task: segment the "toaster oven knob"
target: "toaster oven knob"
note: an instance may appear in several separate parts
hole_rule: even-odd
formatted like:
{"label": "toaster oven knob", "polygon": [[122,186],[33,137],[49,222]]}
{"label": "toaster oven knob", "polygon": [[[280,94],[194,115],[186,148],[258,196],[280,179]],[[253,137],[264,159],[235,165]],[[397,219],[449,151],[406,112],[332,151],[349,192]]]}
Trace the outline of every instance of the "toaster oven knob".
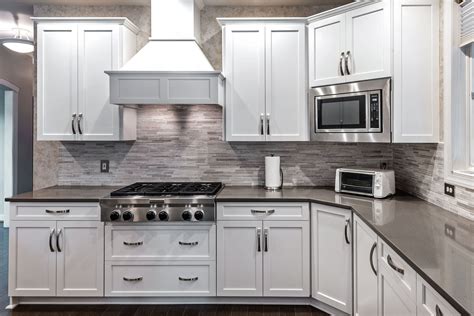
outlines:
{"label": "toaster oven knob", "polygon": [[122,216],[122,219],[125,221],[132,221],[134,216],[133,217],[133,213],[129,211],[125,211]]}
{"label": "toaster oven knob", "polygon": [[110,220],[112,221],[116,221],[120,219],[120,212],[119,210],[115,210],[110,213]]}
{"label": "toaster oven knob", "polygon": [[197,210],[194,214],[194,218],[199,221],[203,219],[204,217],[204,212],[201,210]]}
{"label": "toaster oven knob", "polygon": [[152,221],[156,219],[156,211],[152,210],[150,210],[146,213],[146,217],[148,221]]}
{"label": "toaster oven knob", "polygon": [[192,217],[192,213],[191,212],[186,210],[186,212],[185,210],[182,214],[182,219],[188,221],[190,221]]}
{"label": "toaster oven knob", "polygon": [[169,219],[169,215],[167,211],[160,211],[158,215],[158,216],[161,222],[162,221],[167,221]]}

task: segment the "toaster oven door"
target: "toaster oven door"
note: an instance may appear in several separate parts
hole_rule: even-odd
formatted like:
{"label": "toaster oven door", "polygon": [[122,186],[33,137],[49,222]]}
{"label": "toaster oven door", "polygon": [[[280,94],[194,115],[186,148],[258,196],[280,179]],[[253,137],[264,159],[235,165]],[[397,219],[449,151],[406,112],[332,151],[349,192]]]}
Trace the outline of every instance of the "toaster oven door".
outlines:
{"label": "toaster oven door", "polygon": [[350,172],[344,171],[340,173],[340,190],[341,192],[358,194],[363,195],[369,196],[373,196],[374,180],[374,173],[366,172],[368,173],[360,172]]}

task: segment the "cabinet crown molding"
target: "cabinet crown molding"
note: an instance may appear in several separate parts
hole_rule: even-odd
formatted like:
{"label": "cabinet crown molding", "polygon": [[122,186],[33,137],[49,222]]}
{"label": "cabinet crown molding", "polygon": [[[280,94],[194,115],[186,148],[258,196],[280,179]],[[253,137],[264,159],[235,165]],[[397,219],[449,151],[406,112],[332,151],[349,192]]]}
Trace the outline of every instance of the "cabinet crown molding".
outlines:
{"label": "cabinet crown molding", "polygon": [[216,18],[216,19],[220,26],[224,26],[228,24],[251,23],[303,23],[307,23],[307,17],[245,17],[243,18]]}
{"label": "cabinet crown molding", "polygon": [[310,16],[306,18],[308,24],[309,23],[313,22],[337,15],[346,13],[350,11],[370,5],[383,1],[359,1],[357,2],[352,2],[346,5],[340,6],[333,9],[329,10]]}
{"label": "cabinet crown molding", "polygon": [[63,23],[72,23],[70,22],[79,23],[113,23],[123,25],[132,31],[135,35],[139,33],[140,28],[137,26],[126,17],[33,17],[30,19],[36,22],[40,22]]}

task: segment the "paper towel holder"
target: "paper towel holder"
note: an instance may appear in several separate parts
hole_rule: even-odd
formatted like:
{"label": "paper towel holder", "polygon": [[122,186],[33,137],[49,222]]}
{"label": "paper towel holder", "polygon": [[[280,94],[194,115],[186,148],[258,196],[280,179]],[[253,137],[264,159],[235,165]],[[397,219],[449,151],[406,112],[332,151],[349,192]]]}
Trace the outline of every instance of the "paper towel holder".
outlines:
{"label": "paper towel holder", "polygon": [[280,185],[281,186],[273,187],[264,186],[264,189],[268,191],[278,191],[282,189],[283,185],[283,171],[281,167],[280,168],[280,176],[281,180]]}

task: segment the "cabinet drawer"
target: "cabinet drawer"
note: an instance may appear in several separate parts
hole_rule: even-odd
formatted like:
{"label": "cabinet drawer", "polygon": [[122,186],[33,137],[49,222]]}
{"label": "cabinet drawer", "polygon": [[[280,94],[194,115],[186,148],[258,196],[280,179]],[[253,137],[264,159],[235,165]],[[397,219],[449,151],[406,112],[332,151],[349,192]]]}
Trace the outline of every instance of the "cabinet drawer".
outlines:
{"label": "cabinet drawer", "polygon": [[185,225],[170,226],[166,225],[156,226],[117,226],[111,225],[106,227],[106,260],[211,260],[215,258],[215,251],[216,245],[215,238],[216,230],[215,225],[192,225],[192,227]]}
{"label": "cabinet drawer", "polygon": [[184,262],[180,261],[170,262],[157,262],[143,261],[130,263],[130,261],[115,261],[106,263],[105,284],[106,282],[106,296],[214,296],[216,291],[216,279],[215,262]]}
{"label": "cabinet drawer", "polygon": [[10,216],[11,220],[100,220],[100,211],[99,204],[95,203],[51,203],[12,203],[10,209]]}
{"label": "cabinet drawer", "polygon": [[417,275],[417,315],[422,316],[442,315],[443,316],[459,316],[462,315],[458,312],[444,299],[421,277]]}
{"label": "cabinet drawer", "polygon": [[266,202],[258,203],[227,202],[225,203],[218,203],[217,208],[217,219],[220,220],[296,220],[309,220],[309,203],[290,203],[292,202],[284,203],[279,202],[277,203]]}
{"label": "cabinet drawer", "polygon": [[408,263],[404,260],[391,248],[383,241],[379,241],[379,266],[389,273],[397,283],[399,283],[401,288],[406,292],[406,295],[414,301],[416,301],[416,279],[417,275],[414,269],[411,268]]}

